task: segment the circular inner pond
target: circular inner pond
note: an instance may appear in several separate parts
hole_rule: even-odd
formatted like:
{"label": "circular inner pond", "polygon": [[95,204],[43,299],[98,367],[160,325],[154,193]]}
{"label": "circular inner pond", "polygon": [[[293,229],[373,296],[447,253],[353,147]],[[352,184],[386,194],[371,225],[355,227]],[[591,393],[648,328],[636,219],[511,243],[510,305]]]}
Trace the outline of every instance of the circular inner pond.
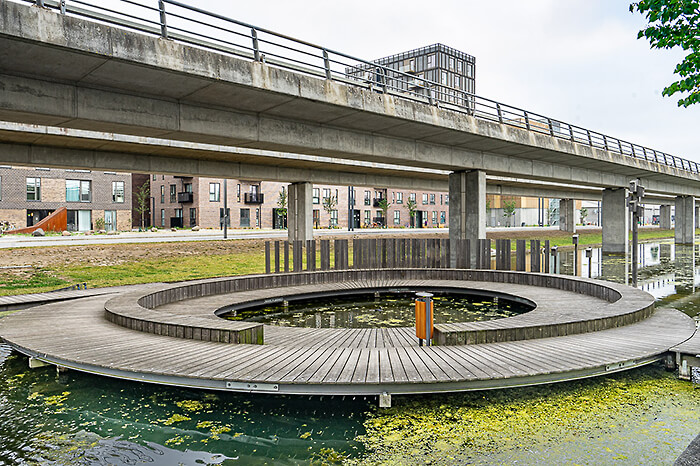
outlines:
{"label": "circular inner pond", "polygon": [[[230,320],[256,322],[277,326],[319,328],[369,328],[410,327],[415,325],[415,309],[414,305],[415,293],[411,292],[393,293],[378,293],[368,292],[350,296],[301,299],[287,304],[277,303],[272,305],[249,307],[231,311],[221,316]],[[434,291],[434,320],[435,324],[492,320],[510,317],[532,310],[532,305],[502,298],[457,294]]]}

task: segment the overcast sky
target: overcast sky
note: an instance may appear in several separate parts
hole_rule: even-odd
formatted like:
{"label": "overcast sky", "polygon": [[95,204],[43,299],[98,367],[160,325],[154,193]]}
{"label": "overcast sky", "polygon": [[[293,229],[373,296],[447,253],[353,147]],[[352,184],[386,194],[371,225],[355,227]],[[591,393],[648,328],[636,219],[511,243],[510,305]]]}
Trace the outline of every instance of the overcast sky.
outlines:
{"label": "overcast sky", "polygon": [[[646,40],[636,40],[637,32],[646,24],[641,15],[629,13],[629,1],[613,0],[524,0],[380,1],[264,0],[250,1],[184,0],[188,4],[369,60],[439,42],[477,57],[476,94],[625,140],[700,162],[700,105],[686,109],[677,107],[677,97],[661,97],[662,89],[674,80],[673,69],[683,56],[682,50],[651,50]],[[147,4],[155,4],[155,0],[139,0]]]}

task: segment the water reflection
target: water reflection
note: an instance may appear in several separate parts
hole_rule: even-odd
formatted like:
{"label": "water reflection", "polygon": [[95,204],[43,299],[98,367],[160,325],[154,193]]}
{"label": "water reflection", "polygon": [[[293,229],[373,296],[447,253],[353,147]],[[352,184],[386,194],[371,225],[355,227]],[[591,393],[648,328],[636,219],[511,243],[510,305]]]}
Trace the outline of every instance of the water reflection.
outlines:
{"label": "water reflection", "polygon": [[[673,302],[674,307],[687,313],[692,316],[700,315],[700,293],[696,294],[700,285],[700,245],[684,245],[674,244],[672,240],[667,242],[643,243],[639,245],[639,271],[638,288],[650,293],[659,301],[657,305],[665,305]],[[592,248],[591,258],[586,257],[585,249],[578,249],[576,275],[626,284],[630,284],[631,270],[631,254],[624,255],[616,254],[603,254],[601,248]],[[574,275],[574,250],[570,250],[560,251],[556,260],[563,274]]]}

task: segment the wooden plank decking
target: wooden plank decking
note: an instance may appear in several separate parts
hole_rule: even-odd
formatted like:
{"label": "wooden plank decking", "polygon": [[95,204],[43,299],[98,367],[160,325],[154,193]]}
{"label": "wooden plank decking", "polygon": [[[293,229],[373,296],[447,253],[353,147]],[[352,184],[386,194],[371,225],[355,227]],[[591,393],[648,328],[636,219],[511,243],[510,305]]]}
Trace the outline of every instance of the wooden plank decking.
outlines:
{"label": "wooden plank decking", "polygon": [[54,364],[99,374],[157,383],[226,390],[274,392],[298,394],[355,394],[410,393],[494,388],[550,382],[596,375],[637,366],[660,358],[673,346],[691,336],[695,330],[692,319],[675,310],[660,310],[641,322],[598,332],[512,342],[420,348],[410,343],[411,336],[406,329],[365,329],[322,332],[322,340],[312,344],[314,335],[284,334],[288,329],[276,329],[275,344],[255,345],[189,340],[134,331],[104,320],[104,304],[108,297],[93,297],[71,301],[70,305],[58,303],[45,305],[0,319],[0,335],[17,350]]}

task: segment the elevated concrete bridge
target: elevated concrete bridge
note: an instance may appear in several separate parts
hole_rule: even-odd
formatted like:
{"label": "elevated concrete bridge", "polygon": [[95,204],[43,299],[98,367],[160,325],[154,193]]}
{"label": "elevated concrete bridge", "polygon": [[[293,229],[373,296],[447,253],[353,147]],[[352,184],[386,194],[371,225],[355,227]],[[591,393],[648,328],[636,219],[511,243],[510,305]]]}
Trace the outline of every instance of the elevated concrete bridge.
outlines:
{"label": "elevated concrete bridge", "polygon": [[[48,135],[3,131],[0,163],[34,163],[43,159],[60,166],[87,164],[112,169],[149,165],[137,154],[148,155],[161,172],[195,175],[214,171],[234,177],[264,178],[272,166],[290,181],[290,235],[296,240],[310,237],[311,184],[335,173],[336,182],[363,184],[393,184],[403,187],[434,183],[432,189],[449,178],[451,239],[485,237],[485,199],[488,176],[553,184],[539,195],[558,190],[563,199],[564,228],[573,228],[573,202],[577,189],[561,189],[558,184],[580,186],[578,191],[597,190],[603,204],[603,244],[606,252],[625,252],[629,219],[626,209],[626,189],[630,180],[640,178],[650,195],[672,196],[676,207],[676,240],[680,243],[694,242],[695,198],[700,196],[700,174],[697,164],[523,111],[523,116],[504,116],[506,106],[494,102],[495,117],[476,106],[486,100],[467,95],[465,107],[449,105],[395,90],[336,77],[329,64],[328,51],[322,48],[327,68],[316,73],[310,68],[295,67],[261,57],[254,28],[253,53],[242,53],[192,39],[169,36],[162,15],[159,35],[148,34],[149,29],[92,14],[90,19],[69,14],[86,14],[75,8],[66,14],[25,3],[0,0],[0,119],[6,121],[247,149],[252,152],[209,151],[194,147],[178,147],[166,156],[157,155],[150,145],[118,141],[101,145],[100,151],[74,133]],[[253,151],[282,151],[276,164]]]}

